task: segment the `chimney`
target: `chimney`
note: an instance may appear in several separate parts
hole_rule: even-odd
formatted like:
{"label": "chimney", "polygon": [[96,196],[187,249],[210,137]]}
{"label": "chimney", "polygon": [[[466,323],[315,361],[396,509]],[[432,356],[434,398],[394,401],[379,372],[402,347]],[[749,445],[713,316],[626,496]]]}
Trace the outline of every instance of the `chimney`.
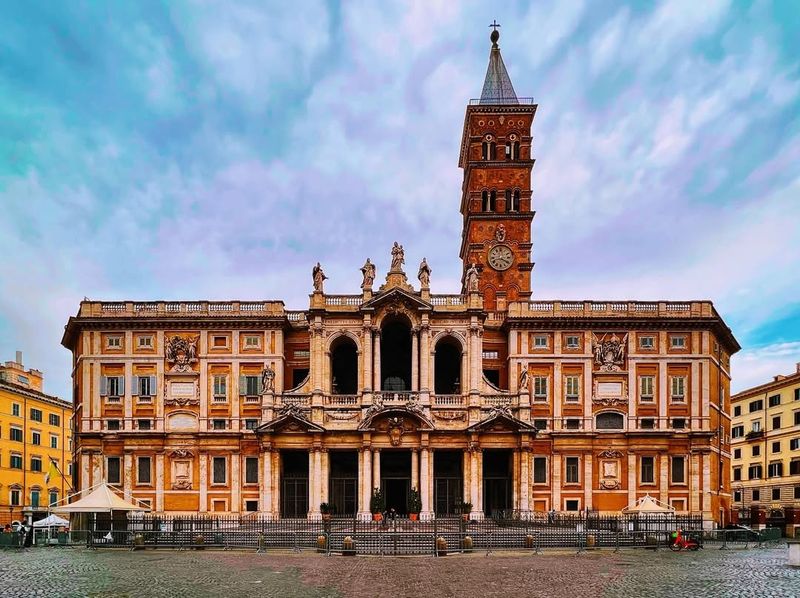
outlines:
{"label": "chimney", "polygon": [[23,355],[22,351],[17,350],[16,353],[16,363],[21,366],[23,363]]}
{"label": "chimney", "polygon": [[777,382],[785,379],[786,376],[782,375],[775,375],[774,378],[774,382]]}
{"label": "chimney", "polygon": [[796,365],[796,373],[800,374],[800,362],[797,362]]}

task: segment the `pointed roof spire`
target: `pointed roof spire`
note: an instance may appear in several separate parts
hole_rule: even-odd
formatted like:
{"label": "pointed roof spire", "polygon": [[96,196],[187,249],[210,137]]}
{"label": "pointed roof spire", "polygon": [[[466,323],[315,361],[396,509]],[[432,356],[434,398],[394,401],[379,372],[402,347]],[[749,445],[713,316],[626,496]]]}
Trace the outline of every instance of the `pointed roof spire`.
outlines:
{"label": "pointed roof spire", "polygon": [[492,44],[487,71],[479,104],[519,104],[518,99],[503,61],[498,44],[499,36],[497,29],[500,25],[495,20],[489,27],[493,28],[490,38]]}

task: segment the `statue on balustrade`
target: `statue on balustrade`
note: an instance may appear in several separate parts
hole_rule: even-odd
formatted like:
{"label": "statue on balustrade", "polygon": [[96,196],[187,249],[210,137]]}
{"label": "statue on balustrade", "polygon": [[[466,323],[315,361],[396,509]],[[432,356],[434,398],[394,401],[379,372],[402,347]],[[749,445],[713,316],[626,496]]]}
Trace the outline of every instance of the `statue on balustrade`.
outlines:
{"label": "statue on balustrade", "polygon": [[429,288],[430,280],[431,270],[424,256],[419,268],[418,277],[422,288]]}
{"label": "statue on balustrade", "polygon": [[469,292],[477,292],[479,289],[479,273],[475,262],[473,261],[470,266],[467,270],[465,275],[466,287]]}
{"label": "statue on balustrade", "polygon": [[373,285],[376,274],[376,268],[374,264],[373,265],[368,257],[364,265],[360,270],[361,270],[363,276],[362,289],[371,289]]}
{"label": "statue on balustrade", "polygon": [[391,271],[402,271],[402,267],[405,262],[404,259],[404,248],[395,241],[391,251],[392,258],[391,265]]}
{"label": "statue on balustrade", "polygon": [[327,277],[324,273],[321,266],[318,261],[312,270],[312,276],[313,280],[314,292],[323,293],[323,284]]}

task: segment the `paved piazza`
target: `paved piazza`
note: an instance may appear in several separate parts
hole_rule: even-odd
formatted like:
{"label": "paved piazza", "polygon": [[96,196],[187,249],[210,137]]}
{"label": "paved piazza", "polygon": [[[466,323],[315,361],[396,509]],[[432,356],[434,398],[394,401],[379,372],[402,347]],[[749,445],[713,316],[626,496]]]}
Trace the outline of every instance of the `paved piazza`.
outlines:
{"label": "paved piazza", "polygon": [[0,552],[0,596],[262,596],[266,597],[379,596],[579,596],[800,596],[800,570],[787,567],[787,550],[783,549],[720,551],[712,548],[695,554],[683,553],[632,551],[583,554],[549,552],[539,556],[508,553],[457,555],[436,559],[429,557],[327,557],[310,553],[178,552],[89,551],[82,549],[48,549]]}

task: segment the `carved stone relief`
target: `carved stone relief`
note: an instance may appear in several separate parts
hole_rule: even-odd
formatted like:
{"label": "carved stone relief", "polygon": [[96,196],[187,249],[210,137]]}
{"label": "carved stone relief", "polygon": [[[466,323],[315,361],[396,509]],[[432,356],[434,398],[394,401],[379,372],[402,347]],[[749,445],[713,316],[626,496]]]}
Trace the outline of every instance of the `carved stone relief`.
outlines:
{"label": "carved stone relief", "polygon": [[186,338],[176,335],[170,338],[167,342],[165,350],[166,362],[171,365],[170,372],[179,373],[185,373],[192,372],[192,365],[198,361],[197,356],[197,344],[199,340],[199,336]]}

